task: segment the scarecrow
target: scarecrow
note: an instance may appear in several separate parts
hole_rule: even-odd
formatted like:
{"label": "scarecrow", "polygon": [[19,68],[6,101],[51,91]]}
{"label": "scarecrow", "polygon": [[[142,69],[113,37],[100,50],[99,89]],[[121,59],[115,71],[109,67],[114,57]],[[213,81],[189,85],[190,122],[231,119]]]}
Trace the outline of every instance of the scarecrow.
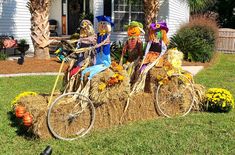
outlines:
{"label": "scarecrow", "polygon": [[[67,84],[65,87],[64,91],[70,92],[74,90],[76,88],[77,78],[78,80],[77,75],[79,75],[80,71],[85,68],[89,65],[91,65],[95,54],[95,51],[93,50],[89,50],[88,52],[82,53],[73,53],[73,60],[72,58],[69,66],[67,70],[67,76],[64,77],[64,83]],[[92,23],[88,20],[82,20],[82,22],[80,24],[80,38],[77,40],[74,41],[77,42],[77,49],[82,48],[90,47],[95,45],[96,43],[96,35],[94,31]],[[67,55],[72,53],[72,51],[68,51],[71,53],[66,53],[66,50],[65,50],[61,48],[61,50],[58,57],[65,59]]]}
{"label": "scarecrow", "polygon": [[96,54],[95,65],[87,68],[86,69],[82,71],[82,77],[80,78],[83,78],[85,74],[87,74],[89,75],[88,80],[92,79],[93,76],[106,69],[111,65],[110,48],[110,37],[111,27],[115,25],[112,22],[110,17],[106,16],[97,16],[96,18],[98,21],[98,28],[97,41],[97,45],[95,45],[96,49]]}
{"label": "scarecrow", "polygon": [[129,63],[134,61],[138,59],[143,57],[142,45],[143,45],[142,41],[140,39],[141,32],[144,33],[143,26],[142,24],[136,21],[132,21],[127,27],[128,27],[127,33],[128,37],[128,39],[125,44],[122,51],[122,55],[120,63]]}
{"label": "scarecrow", "polygon": [[128,39],[124,45],[123,50],[122,48],[122,53],[120,63],[121,66],[124,62],[124,68],[127,70],[128,74],[131,78],[133,81],[135,69],[138,64],[139,64],[139,60],[143,57],[143,44],[140,38],[141,32],[144,34],[143,25],[140,23],[136,21],[132,21],[129,25],[125,26],[127,27],[127,31]]}
{"label": "scarecrow", "polygon": [[[83,48],[93,46],[96,44],[96,36],[92,23],[88,20],[82,20],[82,22],[80,24],[80,37],[77,41],[77,49],[79,48]],[[90,55],[91,59],[94,57],[94,53],[81,53],[77,55],[76,56],[76,62],[72,61],[70,66],[69,69],[69,76],[71,77],[79,72],[81,68],[84,64],[85,59],[87,59]],[[72,53],[73,52],[62,48],[60,48],[54,53],[56,54],[59,61],[70,61],[65,57]]]}
{"label": "scarecrow", "polygon": [[[88,20],[82,20],[82,22],[80,24],[80,37],[77,43],[77,49],[80,48],[91,47],[95,45],[96,43],[96,35],[94,31],[94,29],[92,23]],[[81,67],[83,66],[86,59],[89,59],[89,61],[91,64],[93,60],[94,62],[94,55],[96,54],[92,52],[94,51],[90,51],[90,52],[83,53],[79,53],[77,56],[77,60],[74,64],[73,67],[70,71],[70,77],[76,74],[80,71]]]}
{"label": "scarecrow", "polygon": [[144,59],[142,63],[141,72],[147,65],[148,64],[153,62],[159,57],[159,61],[156,65],[160,67],[161,66],[163,65],[163,58],[159,56],[161,56],[166,52],[169,41],[167,37],[168,28],[165,22],[155,22],[151,24],[149,28],[149,40],[145,51],[145,55]]}

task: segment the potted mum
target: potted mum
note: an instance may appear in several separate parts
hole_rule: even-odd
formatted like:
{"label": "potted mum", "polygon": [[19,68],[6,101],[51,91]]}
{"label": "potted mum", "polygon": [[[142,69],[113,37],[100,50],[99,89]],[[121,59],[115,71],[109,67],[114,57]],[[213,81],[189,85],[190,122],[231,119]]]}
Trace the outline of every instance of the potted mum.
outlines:
{"label": "potted mum", "polygon": [[25,53],[29,48],[29,44],[26,43],[28,42],[24,39],[20,39],[18,45],[18,49],[22,54],[26,54]]}

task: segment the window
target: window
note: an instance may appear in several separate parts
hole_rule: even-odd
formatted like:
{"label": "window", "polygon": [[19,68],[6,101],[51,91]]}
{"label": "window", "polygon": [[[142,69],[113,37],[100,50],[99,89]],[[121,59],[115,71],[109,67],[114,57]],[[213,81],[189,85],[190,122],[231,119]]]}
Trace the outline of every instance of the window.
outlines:
{"label": "window", "polygon": [[143,0],[135,0],[134,3],[129,2],[129,0],[113,0],[113,17],[115,25],[114,27],[114,31],[116,32],[121,31],[125,31],[124,29],[124,25],[126,25],[130,23],[130,22],[134,20],[143,23],[144,21],[143,3]]}

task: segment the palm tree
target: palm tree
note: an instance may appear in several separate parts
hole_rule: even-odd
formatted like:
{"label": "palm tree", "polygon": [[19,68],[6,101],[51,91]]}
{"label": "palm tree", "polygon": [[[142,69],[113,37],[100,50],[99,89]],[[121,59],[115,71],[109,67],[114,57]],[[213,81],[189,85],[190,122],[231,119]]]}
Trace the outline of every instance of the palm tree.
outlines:
{"label": "palm tree", "polygon": [[31,36],[34,47],[35,53],[35,57],[39,59],[48,59],[50,58],[49,51],[49,46],[48,48],[49,42],[49,35],[50,35],[48,19],[49,19],[49,12],[51,5],[51,0],[29,0],[27,4],[27,8],[28,7],[31,14]]}
{"label": "palm tree", "polygon": [[145,22],[145,26],[146,24],[145,28],[146,36],[148,35],[148,28],[151,23],[156,20],[156,18],[160,8],[160,0],[144,0],[144,6]]}
{"label": "palm tree", "polygon": [[214,5],[217,0],[185,0],[183,1],[187,1],[188,4],[190,8],[191,13],[194,14],[202,13],[203,12],[210,7]]}
{"label": "palm tree", "polygon": [[[160,0],[144,0],[144,6],[145,22],[146,28],[145,26],[145,31],[148,32],[148,30],[147,29],[151,22],[155,21],[159,11],[160,7]],[[216,2],[216,0],[181,0],[187,2],[190,8],[192,13],[197,13],[203,11]],[[148,35],[146,32],[146,36]],[[133,0],[132,0],[133,2],[135,1]]]}

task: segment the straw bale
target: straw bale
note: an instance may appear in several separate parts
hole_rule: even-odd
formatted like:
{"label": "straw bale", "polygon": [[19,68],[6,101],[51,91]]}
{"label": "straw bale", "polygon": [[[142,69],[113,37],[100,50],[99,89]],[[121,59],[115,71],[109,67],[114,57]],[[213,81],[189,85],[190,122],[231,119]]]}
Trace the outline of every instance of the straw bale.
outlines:
{"label": "straw bale", "polygon": [[109,77],[113,76],[114,74],[114,72],[112,70],[108,69],[104,71],[93,77],[92,81],[91,79],[90,97],[93,102],[94,100],[94,104],[96,105],[100,105],[106,103],[110,103],[110,100],[118,100],[124,103],[127,99],[130,92],[130,87],[129,78],[125,70],[120,71],[119,73],[124,76],[124,77],[123,81],[118,84],[115,85],[110,87],[106,87],[103,91],[99,91],[98,87],[102,81],[107,81]]}
{"label": "straw bale", "polygon": [[103,104],[97,107],[96,110],[96,118],[94,128],[96,129],[105,128],[109,128],[113,126],[116,126],[120,124],[124,124],[140,120],[146,120],[153,119],[159,116],[155,108],[155,105],[154,98],[153,94],[149,93],[139,92],[141,93],[134,94],[131,98],[129,106],[122,120],[120,119],[123,115],[123,111],[125,107],[125,103],[121,102],[119,101],[121,100],[113,100],[108,104]]}
{"label": "straw bale", "polygon": [[[47,107],[48,103],[49,95],[37,95],[35,96],[27,96],[20,98],[20,99],[17,104],[17,105],[21,105],[25,107],[28,112],[33,116],[33,121],[32,125],[29,129],[28,132],[32,132],[35,136],[43,139],[51,137],[51,135],[48,129],[46,120],[48,108]],[[53,97],[54,100],[58,95]]]}

